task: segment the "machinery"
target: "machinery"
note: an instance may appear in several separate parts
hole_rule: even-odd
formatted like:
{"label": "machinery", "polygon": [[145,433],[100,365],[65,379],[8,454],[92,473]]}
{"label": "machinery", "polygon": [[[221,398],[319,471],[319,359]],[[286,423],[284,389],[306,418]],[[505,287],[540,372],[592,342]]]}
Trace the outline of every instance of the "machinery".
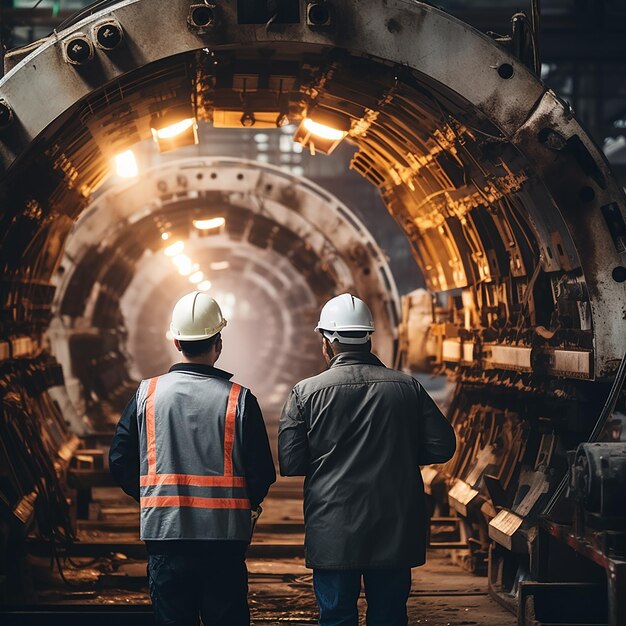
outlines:
{"label": "machinery", "polygon": [[[510,38],[486,36],[427,3],[404,0],[253,1],[127,0],[98,2],[45,40],[5,55],[5,76],[0,82],[0,228],[3,442],[11,425],[11,408],[33,416],[53,377],[48,341],[64,365],[72,407],[81,399],[70,371],[72,340],[80,341],[85,367],[110,360],[112,373],[131,367],[121,346],[122,298],[144,253],[124,245],[124,235],[143,227],[145,247],[157,252],[160,236],[182,226],[170,218],[177,210],[188,221],[184,204],[194,192],[221,204],[227,223],[257,224],[242,240],[258,237],[274,252],[290,237],[282,252],[302,279],[302,290],[320,296],[352,282],[361,294],[384,294],[370,301],[385,317],[393,354],[395,292],[376,248],[329,250],[322,242],[354,237],[361,227],[342,209],[306,231],[297,229],[307,211],[283,193],[270,215],[233,196],[233,186],[204,185],[200,173],[240,175],[245,197],[249,179],[280,177],[277,173],[246,164],[206,163],[189,169],[195,176],[149,175],[158,190],[128,192],[128,205],[118,204],[108,221],[91,221],[87,209],[114,163],[142,140],[152,137],[161,152],[197,143],[199,123],[221,128],[295,128],[293,139],[312,153],[331,153],[344,141],[357,147],[350,166],[378,188],[387,207],[406,234],[433,299],[427,328],[406,299],[396,358],[405,368],[441,372],[458,382],[449,414],[458,434],[458,452],[449,465],[422,470],[434,514],[458,518],[468,568],[488,575],[493,596],[518,613],[520,623],[626,623],[623,482],[626,273],[626,200],[597,147],[576,120],[574,112],[536,78],[537,58],[528,24],[518,24]],[[3,477],[4,535],[17,532],[39,500],[56,498],[64,475],[59,471],[43,485]],[[62,460],[75,439],[60,426],[57,440],[44,433],[46,459]],[[43,380],[36,391],[16,398],[17,381]],[[55,521],[47,534],[58,542],[72,539]],[[296,187],[296,198],[305,184],[281,181],[282,190]],[[91,266],[98,269],[98,286],[89,283]],[[73,247],[63,248],[78,219]],[[77,337],[78,320],[86,320],[87,333]],[[262,196],[275,201],[276,189],[266,187]],[[570,609],[554,616],[556,604]],[[321,204],[332,214],[333,200]],[[357,280],[359,267],[371,271]]]}

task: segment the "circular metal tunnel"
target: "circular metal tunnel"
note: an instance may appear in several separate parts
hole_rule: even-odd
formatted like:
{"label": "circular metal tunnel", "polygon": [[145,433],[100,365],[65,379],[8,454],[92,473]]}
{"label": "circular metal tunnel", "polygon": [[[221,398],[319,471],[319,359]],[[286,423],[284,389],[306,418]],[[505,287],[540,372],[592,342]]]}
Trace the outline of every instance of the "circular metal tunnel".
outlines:
{"label": "circular metal tunnel", "polygon": [[[398,296],[386,258],[367,229],[346,205],[308,180],[284,172],[275,167],[238,159],[196,157],[170,162],[143,173],[136,181],[112,184],[87,207],[72,230],[53,282],[57,286],[50,332],[52,351],[66,371],[66,385],[79,412],[85,411],[82,400],[94,391],[99,398],[109,395],[101,387],[124,378],[125,364],[130,367],[130,379],[147,378],[167,369],[177,354],[165,334],[171,310],[177,299],[193,288],[167,255],[172,246],[182,244],[211,282],[210,290],[223,305],[230,325],[224,330],[225,348],[219,364],[260,395],[265,408],[277,410],[294,383],[322,368],[319,340],[313,331],[320,308],[328,297],[345,291],[357,293],[370,302],[377,322],[375,348],[385,362],[392,363],[397,348]],[[203,235],[192,222],[217,216],[224,219],[224,226]],[[113,351],[119,358],[103,359]]]}
{"label": "circular metal tunnel", "polygon": [[[626,347],[626,202],[602,155],[566,105],[503,45],[428,4],[406,0],[332,0],[321,16],[310,2],[292,2],[290,10],[267,19],[246,2],[192,3],[187,0],[128,0],[100,3],[43,42],[7,56],[8,72],[0,82],[0,264],[2,268],[2,315],[0,329],[6,356],[36,355],[51,318],[52,282],[62,261],[67,236],[108,173],[112,157],[151,135],[151,118],[182,110],[213,125],[274,125],[321,114],[341,119],[356,150],[351,166],[379,189],[388,209],[405,231],[430,291],[440,294],[430,327],[431,363],[460,382],[449,413],[458,433],[458,455],[445,467],[423,472],[427,491],[442,510],[451,505],[465,521],[475,569],[485,566],[490,541],[495,542],[492,572],[512,571],[503,587],[527,576],[537,520],[567,469],[566,451],[589,437]],[[69,317],[88,317],[88,326],[118,324],[123,288],[104,289],[107,306],[89,308],[87,300],[68,296],[78,265],[65,285],[61,279],[60,306],[76,306]],[[124,249],[126,215],[112,216],[111,225],[92,240]],[[164,193],[140,198],[138,206],[172,192],[171,213],[185,213],[185,190],[171,178]],[[400,347],[408,367],[414,338],[410,302],[405,301]],[[294,230],[301,215],[284,207],[270,220],[273,228]],[[97,36],[106,25],[124,34],[112,48],[103,45]],[[138,256],[119,260],[129,290]],[[154,233],[154,214],[148,211],[132,225]],[[308,252],[321,260],[317,267],[334,266],[321,247]],[[146,237],[147,246],[156,252],[158,240]],[[250,172],[250,178],[272,176],[272,172]],[[316,292],[307,276],[301,289]],[[171,211],[156,203],[163,217]]]}

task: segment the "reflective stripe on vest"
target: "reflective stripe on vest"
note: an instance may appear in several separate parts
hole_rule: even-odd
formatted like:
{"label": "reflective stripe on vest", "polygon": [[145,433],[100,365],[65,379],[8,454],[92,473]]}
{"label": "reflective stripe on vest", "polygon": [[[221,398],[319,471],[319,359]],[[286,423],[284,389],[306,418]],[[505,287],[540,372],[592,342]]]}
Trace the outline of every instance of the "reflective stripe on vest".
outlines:
{"label": "reflective stripe on vest", "polygon": [[[145,404],[145,424],[147,465],[148,473],[140,476],[140,487],[184,486],[212,488],[226,488],[243,489],[246,496],[246,477],[233,475],[233,449],[235,438],[237,409],[242,387],[234,382],[229,392],[224,422],[223,457],[223,476],[173,473],[157,474],[157,462],[158,454],[156,437],[157,421],[155,411],[155,403],[157,386],[160,377],[149,379]],[[165,507],[186,507],[200,509],[250,509],[250,502],[247,497],[205,497],[198,495],[156,495],[152,494],[140,497],[141,510]]]}

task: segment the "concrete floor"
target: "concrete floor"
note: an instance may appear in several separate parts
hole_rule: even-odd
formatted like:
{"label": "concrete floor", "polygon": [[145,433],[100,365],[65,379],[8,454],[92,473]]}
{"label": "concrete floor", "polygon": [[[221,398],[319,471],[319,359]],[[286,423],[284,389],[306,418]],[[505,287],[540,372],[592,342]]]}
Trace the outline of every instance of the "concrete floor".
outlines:
{"label": "concrete floor", "polygon": [[[38,603],[62,606],[66,604],[148,606],[149,600],[145,579],[145,561],[136,553],[143,548],[138,539],[138,511],[136,505],[115,488],[94,489],[93,520],[83,525],[82,542],[111,541],[111,552],[93,562],[87,557],[76,558],[64,565],[65,576],[74,586],[69,588],[62,583],[57,572],[49,569],[49,561],[43,558],[32,561]],[[303,528],[301,493],[301,481],[281,478],[264,504],[264,512],[258,524],[248,560],[250,587],[249,597],[253,621],[256,626],[276,624],[309,625],[317,623],[317,610],[313,593],[311,571],[305,568],[302,556]],[[488,597],[486,579],[464,571],[454,563],[453,556],[441,550],[431,550],[425,567],[413,569],[413,585],[408,607],[410,624],[434,626],[514,626],[516,619]],[[362,596],[360,602],[361,624],[365,624],[365,600]]]}
{"label": "concrete floor", "polygon": [[[517,619],[492,600],[487,593],[487,580],[462,570],[449,555],[439,550],[430,550],[426,566],[413,569],[413,584],[408,606],[409,624],[423,624],[429,626],[515,626]],[[308,625],[317,623],[317,610],[313,593],[311,571],[304,567],[303,559],[297,557],[278,559],[248,559],[250,577],[250,603],[255,625],[283,624]],[[292,524],[303,525],[301,494],[301,481],[281,478],[272,489],[270,496],[264,504],[264,512],[259,523],[259,532],[252,544],[272,541],[282,544],[302,542],[302,534],[284,533],[280,535],[265,532],[264,528]],[[363,594],[360,601],[360,624],[365,624],[366,603]]]}
{"label": "concrete floor", "polygon": [[[434,552],[429,555],[427,566],[413,570],[413,586],[408,605],[409,624],[421,624],[432,626],[513,626],[518,623],[516,618],[491,600],[487,595],[486,580],[462,571],[446,557]],[[301,558],[277,561],[249,560],[250,581],[250,603],[255,625],[283,624],[308,625],[317,623],[317,613],[311,583],[311,572],[304,567]],[[366,600],[362,596],[360,602],[360,624],[365,624]]]}

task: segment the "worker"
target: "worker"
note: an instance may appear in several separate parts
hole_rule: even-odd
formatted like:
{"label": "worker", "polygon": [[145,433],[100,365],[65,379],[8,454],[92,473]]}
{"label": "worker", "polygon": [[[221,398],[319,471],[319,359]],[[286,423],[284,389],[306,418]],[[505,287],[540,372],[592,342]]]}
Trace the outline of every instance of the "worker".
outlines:
{"label": "worker", "polygon": [[326,371],[297,383],[284,405],[279,428],[279,462],[281,475],[306,477],[304,486],[305,548],[306,566],[313,569],[313,585],[319,608],[321,626],[358,626],[357,602],[363,580],[367,604],[367,626],[399,626],[408,624],[406,607],[411,585],[411,568],[424,564],[427,527],[424,491],[419,465],[449,461],[455,450],[455,436],[452,427],[420,384],[410,375],[385,367],[371,351],[371,336],[375,329],[370,310],[362,300],[349,294],[342,294],[330,300],[323,308],[316,329],[322,337],[322,352],[329,367]]}
{"label": "worker", "polygon": [[198,624],[200,614],[204,624],[215,626],[248,626],[250,621],[247,594],[246,550],[251,538],[252,521],[276,476],[264,421],[256,398],[248,389],[230,381],[232,375],[213,366],[222,352],[221,331],[227,324],[216,301],[204,292],[193,292],[182,297],[173,308],[170,332],[183,359],[164,374],[141,382],[118,423],[109,456],[111,472],[122,489],[140,503],[141,537],[147,545],[149,586],[157,624],[184,625]]}

